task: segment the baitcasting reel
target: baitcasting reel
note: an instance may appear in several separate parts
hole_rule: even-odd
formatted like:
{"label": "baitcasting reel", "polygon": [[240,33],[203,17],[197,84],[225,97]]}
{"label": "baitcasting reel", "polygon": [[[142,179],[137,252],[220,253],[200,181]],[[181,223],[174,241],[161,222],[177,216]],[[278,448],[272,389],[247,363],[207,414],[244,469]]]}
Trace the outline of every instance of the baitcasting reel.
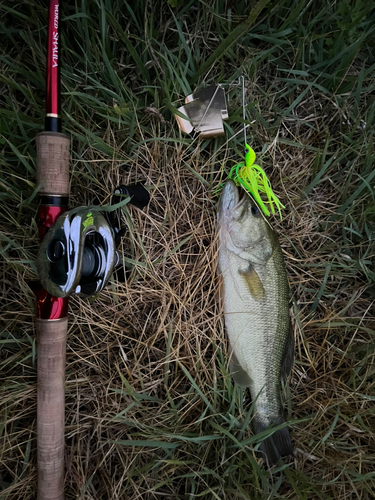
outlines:
{"label": "baitcasting reel", "polygon": [[[100,291],[107,283],[120,260],[116,247],[125,230],[121,228],[120,219],[120,208],[115,211],[102,213],[99,207],[81,207],[66,212],[59,217],[55,224],[47,233],[42,241],[36,263],[39,279],[45,290],[55,297],[66,297],[73,293],[82,293],[86,295],[91,295]],[[149,202],[149,193],[140,183],[132,186],[121,186],[116,189],[113,204],[117,203],[124,199],[124,195],[131,197],[129,202],[141,209]]]}

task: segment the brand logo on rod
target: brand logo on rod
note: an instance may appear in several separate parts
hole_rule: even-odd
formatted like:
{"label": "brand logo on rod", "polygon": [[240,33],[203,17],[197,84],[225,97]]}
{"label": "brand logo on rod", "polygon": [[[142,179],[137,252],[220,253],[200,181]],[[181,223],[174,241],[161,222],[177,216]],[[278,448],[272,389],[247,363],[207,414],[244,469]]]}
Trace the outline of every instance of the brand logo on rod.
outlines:
{"label": "brand logo on rod", "polygon": [[59,6],[55,4],[54,19],[54,29],[57,30],[53,32],[52,53],[53,68],[57,67],[58,65],[58,35],[59,37],[58,30],[58,24],[59,10]]}

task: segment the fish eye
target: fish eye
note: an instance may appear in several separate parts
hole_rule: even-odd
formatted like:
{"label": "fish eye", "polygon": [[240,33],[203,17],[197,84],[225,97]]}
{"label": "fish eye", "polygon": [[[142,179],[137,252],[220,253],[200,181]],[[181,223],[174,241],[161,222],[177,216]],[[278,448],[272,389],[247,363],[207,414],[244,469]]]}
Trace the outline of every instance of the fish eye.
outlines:
{"label": "fish eye", "polygon": [[256,205],[252,205],[254,206],[251,206],[251,214],[256,217],[260,216],[260,212],[259,208]]}

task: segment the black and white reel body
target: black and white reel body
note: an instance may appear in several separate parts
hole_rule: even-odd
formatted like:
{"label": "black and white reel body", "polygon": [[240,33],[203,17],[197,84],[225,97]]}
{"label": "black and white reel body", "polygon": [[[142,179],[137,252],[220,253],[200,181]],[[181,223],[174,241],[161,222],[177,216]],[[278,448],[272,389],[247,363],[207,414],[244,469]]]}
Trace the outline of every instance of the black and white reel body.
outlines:
{"label": "black and white reel body", "polygon": [[41,245],[36,263],[40,281],[45,290],[55,297],[66,297],[74,293],[82,293],[86,295],[92,295],[102,290],[110,278],[119,260],[119,256],[116,250],[114,230],[103,215],[97,208],[82,207],[63,213],[46,235]]}
{"label": "black and white reel body", "polygon": [[[36,263],[39,279],[44,289],[54,297],[67,297],[74,293],[81,293],[88,296],[98,293],[105,287],[114,271],[119,264],[120,258],[116,248],[126,230],[121,225],[121,208],[103,212],[99,207],[81,207],[63,213],[45,235],[40,247]],[[115,191],[112,201],[112,206],[116,205],[125,199],[131,204],[141,209],[149,203],[150,197],[148,192],[141,183],[128,186],[121,185]]]}

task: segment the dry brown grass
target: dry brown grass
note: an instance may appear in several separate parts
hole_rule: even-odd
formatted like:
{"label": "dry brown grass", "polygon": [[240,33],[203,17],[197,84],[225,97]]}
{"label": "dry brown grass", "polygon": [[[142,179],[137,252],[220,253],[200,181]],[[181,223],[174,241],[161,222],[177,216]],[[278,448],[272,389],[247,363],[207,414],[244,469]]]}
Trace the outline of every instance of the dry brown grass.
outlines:
{"label": "dry brown grass", "polygon": [[[173,477],[196,470],[189,465],[190,461],[215,472],[213,456],[217,459],[217,472],[222,468],[220,455],[224,452],[225,461],[235,459],[237,452],[223,451],[221,440],[208,439],[204,446],[177,448],[178,435],[206,436],[211,417],[227,412],[235,396],[226,369],[226,346],[221,307],[217,299],[215,205],[210,188],[219,183],[223,157],[235,159],[228,145],[224,144],[214,163],[207,160],[198,140],[195,148],[155,141],[141,147],[135,162],[127,172],[123,165],[129,161],[114,141],[113,145],[121,160],[101,159],[94,150],[85,151],[86,162],[73,161],[72,204],[81,199],[106,198],[118,184],[144,180],[151,193],[151,202],[144,212],[130,206],[125,215],[129,230],[121,248],[125,261],[134,265],[126,283],[113,282],[95,300],[76,297],[71,299],[66,385],[66,439],[67,491],[76,492],[78,498],[176,498],[176,491],[184,498],[184,482]],[[366,397],[372,387],[371,366],[361,366],[361,353],[366,351],[373,326],[371,314],[375,300],[365,292],[364,280],[349,266],[343,271],[347,258],[342,249],[340,223],[326,224],[339,205],[339,194],[329,181],[307,199],[303,195],[315,157],[314,150],[281,146],[274,138],[290,137],[300,144],[319,145],[319,127],[323,129],[328,114],[316,115],[316,102],[321,96],[313,95],[300,105],[306,116],[314,117],[315,141],[310,137],[311,129],[302,134],[298,123],[288,119],[272,137],[264,130],[258,130],[256,143],[270,143],[261,163],[267,167],[277,194],[287,207],[282,222],[273,217],[272,223],[278,231],[285,257],[293,298],[291,310],[296,340],[296,363],[290,383],[289,417],[302,422],[292,425],[295,448],[295,469],[317,482],[317,489],[336,498],[367,498],[357,492],[355,482],[340,487],[339,477],[348,469],[363,474],[372,473],[374,452],[372,399]],[[10,331],[29,336],[3,367],[8,387],[3,400],[6,416],[2,445],[7,480],[19,475],[25,456],[25,442],[29,454],[26,472],[7,493],[9,498],[35,498],[35,424],[36,392],[31,293],[25,294],[29,273],[7,269],[12,286],[5,294],[9,309],[4,315]],[[163,453],[155,447],[129,446],[131,441],[161,441],[167,448]],[[96,174],[92,184],[80,175],[89,164]],[[203,475],[197,484],[198,491],[212,488],[213,478],[206,482]],[[356,371],[361,371],[362,380],[355,393],[352,386]],[[286,475],[283,498],[295,498],[295,489],[288,489]],[[225,479],[220,489],[220,498],[235,498],[225,488]],[[241,422],[241,407],[234,406],[233,417]],[[201,393],[197,392],[182,367],[190,373]],[[316,296],[326,275],[327,281],[318,302]],[[13,312],[14,301],[19,301],[17,312]],[[168,459],[168,449],[173,451],[172,459]],[[250,437],[248,427],[243,438]]]}

